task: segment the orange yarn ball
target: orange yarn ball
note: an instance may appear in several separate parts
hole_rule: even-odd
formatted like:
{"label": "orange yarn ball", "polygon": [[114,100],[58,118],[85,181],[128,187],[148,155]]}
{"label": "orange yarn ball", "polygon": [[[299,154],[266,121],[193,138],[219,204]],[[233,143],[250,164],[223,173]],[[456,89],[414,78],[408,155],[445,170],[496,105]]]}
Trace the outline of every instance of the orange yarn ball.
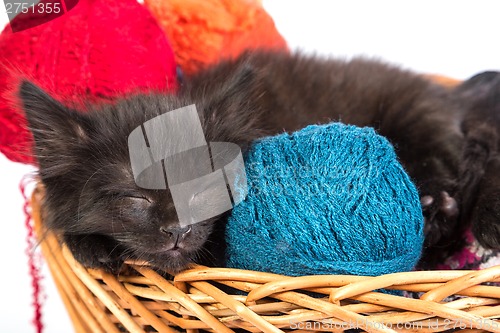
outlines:
{"label": "orange yarn ball", "polygon": [[185,73],[191,74],[222,59],[236,57],[248,49],[287,49],[286,42],[276,29],[272,19],[257,0],[145,0],[145,5],[157,20],[171,42],[176,56],[176,61]]}

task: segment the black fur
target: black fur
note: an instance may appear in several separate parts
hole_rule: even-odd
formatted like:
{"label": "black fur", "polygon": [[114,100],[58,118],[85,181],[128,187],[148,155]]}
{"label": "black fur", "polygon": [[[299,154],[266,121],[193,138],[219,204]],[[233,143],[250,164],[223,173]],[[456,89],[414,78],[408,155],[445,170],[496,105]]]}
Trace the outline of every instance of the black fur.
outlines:
{"label": "black fur", "polygon": [[[299,129],[309,124],[337,121],[363,126],[372,126],[393,143],[402,162],[419,188],[426,218],[426,248],[421,266],[432,265],[458,246],[462,231],[472,219],[474,231],[483,244],[499,248],[499,202],[491,199],[491,195],[497,195],[500,187],[498,153],[498,127],[488,125],[499,124],[497,94],[488,83],[485,88],[472,79],[453,91],[434,84],[416,74],[376,61],[357,59],[350,61],[337,61],[280,53],[246,54],[234,61],[224,62],[194,77],[187,77],[178,95],[147,94],[128,97],[113,105],[91,108],[85,113],[79,113],[62,106],[31,83],[23,82],[20,92],[29,125],[34,134],[41,178],[46,190],[44,215],[49,228],[63,233],[66,242],[79,261],[88,266],[106,268],[114,272],[122,260],[129,258],[145,259],[173,274],[195,262],[218,265],[223,264],[224,239],[224,217],[196,224],[179,242],[159,229],[176,224],[176,214],[168,190],[156,191],[137,188],[132,177],[127,146],[127,137],[133,129],[157,115],[191,104],[196,104],[207,141],[223,141],[238,143],[244,151],[255,138]],[[485,90],[484,95],[473,100],[469,95],[479,88]],[[496,230],[493,235],[483,230]]]}
{"label": "black fur", "polygon": [[466,106],[467,112],[461,125],[466,138],[464,145],[461,167],[460,178],[461,192],[463,197],[462,216],[464,226],[472,225],[472,229],[479,242],[485,247],[499,249],[500,245],[500,72],[484,72],[473,77],[460,86],[456,91],[462,104]]}

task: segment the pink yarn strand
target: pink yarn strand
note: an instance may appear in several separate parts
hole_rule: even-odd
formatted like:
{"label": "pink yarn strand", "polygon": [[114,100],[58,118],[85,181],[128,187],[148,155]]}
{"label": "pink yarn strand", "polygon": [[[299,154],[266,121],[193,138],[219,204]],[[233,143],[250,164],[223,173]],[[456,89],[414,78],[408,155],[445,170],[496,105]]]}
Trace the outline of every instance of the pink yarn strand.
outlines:
{"label": "pink yarn strand", "polygon": [[42,316],[42,290],[41,281],[42,277],[41,272],[41,257],[39,253],[35,251],[37,243],[37,240],[34,231],[31,209],[28,198],[26,195],[26,188],[33,179],[28,176],[24,176],[20,183],[19,188],[24,199],[23,209],[25,216],[25,226],[27,230],[26,241],[27,245],[25,253],[28,257],[28,261],[29,273],[31,278],[32,294],[32,305],[34,309],[34,315],[32,322],[35,327],[37,333],[42,333],[43,329]]}

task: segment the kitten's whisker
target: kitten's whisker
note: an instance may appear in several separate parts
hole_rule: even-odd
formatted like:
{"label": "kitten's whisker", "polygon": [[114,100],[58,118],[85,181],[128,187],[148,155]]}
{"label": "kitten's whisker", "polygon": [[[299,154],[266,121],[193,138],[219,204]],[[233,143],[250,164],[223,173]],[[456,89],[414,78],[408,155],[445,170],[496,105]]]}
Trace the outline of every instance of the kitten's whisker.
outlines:
{"label": "kitten's whisker", "polygon": [[197,250],[194,254],[195,258],[195,262],[196,261],[202,258],[206,258],[209,259],[209,256],[212,260],[216,261],[216,259],[213,253],[209,251],[206,247],[201,247],[201,248]]}
{"label": "kitten's whisker", "polygon": [[116,244],[113,248],[109,253],[110,257],[112,255],[115,250],[119,248],[119,244]]}

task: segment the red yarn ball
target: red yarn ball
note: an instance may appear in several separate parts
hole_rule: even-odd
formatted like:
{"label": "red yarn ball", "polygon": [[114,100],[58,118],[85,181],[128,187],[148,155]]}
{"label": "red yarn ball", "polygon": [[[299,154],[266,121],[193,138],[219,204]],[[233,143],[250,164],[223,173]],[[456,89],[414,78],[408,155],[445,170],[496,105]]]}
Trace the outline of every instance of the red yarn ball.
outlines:
{"label": "red yarn ball", "polygon": [[110,100],[118,96],[144,90],[171,91],[177,87],[176,76],[176,68],[173,51],[164,34],[148,11],[135,0],[80,0],[75,7],[60,17],[35,27],[20,31],[23,25],[32,27],[34,22],[41,19],[39,14],[21,14],[15,18],[17,32],[13,33],[10,26],[6,27],[0,36],[0,151],[13,161],[27,163],[36,163],[31,153],[32,137],[26,128],[26,123],[22,110],[12,102],[20,77],[25,77],[34,81],[65,104],[76,104],[85,96],[93,102]]}

